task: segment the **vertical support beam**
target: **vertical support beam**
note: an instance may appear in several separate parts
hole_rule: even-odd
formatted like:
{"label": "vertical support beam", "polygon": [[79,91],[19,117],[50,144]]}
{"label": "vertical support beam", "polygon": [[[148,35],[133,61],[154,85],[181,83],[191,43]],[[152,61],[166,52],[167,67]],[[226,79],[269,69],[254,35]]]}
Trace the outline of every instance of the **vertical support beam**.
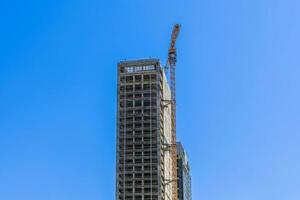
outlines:
{"label": "vertical support beam", "polygon": [[[176,52],[174,48],[173,50],[175,51],[170,51],[169,54],[170,75],[170,80],[171,96],[172,100],[171,109],[172,116],[171,114],[172,132],[172,144],[176,144]],[[173,177],[172,178],[173,180],[177,180],[177,158],[176,145],[172,145],[171,149],[172,159],[172,173]],[[173,181],[172,184],[172,188],[173,200],[177,200],[178,199],[177,190],[177,181]]]}

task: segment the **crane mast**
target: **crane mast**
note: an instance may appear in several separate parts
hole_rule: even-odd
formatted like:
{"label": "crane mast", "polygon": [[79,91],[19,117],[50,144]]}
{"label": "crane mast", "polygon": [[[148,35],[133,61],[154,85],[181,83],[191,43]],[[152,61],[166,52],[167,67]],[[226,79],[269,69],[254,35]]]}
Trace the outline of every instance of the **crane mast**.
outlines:
{"label": "crane mast", "polygon": [[[170,46],[169,48],[168,57],[168,61],[170,68],[170,83],[172,100],[173,100],[175,104],[176,101],[176,67],[177,55],[175,46],[177,38],[179,34],[180,29],[180,25],[179,24],[175,24],[173,29]],[[172,106],[175,107],[176,109],[176,106]]]}
{"label": "crane mast", "polygon": [[170,72],[170,84],[172,103],[171,109],[172,133],[172,148],[171,152],[172,158],[172,175],[173,183],[172,188],[173,200],[177,200],[178,199],[177,190],[177,162],[176,141],[176,68],[177,54],[175,46],[177,38],[179,34],[180,30],[180,26],[179,24],[175,24],[173,28],[171,39],[171,41],[168,53],[168,61]]}

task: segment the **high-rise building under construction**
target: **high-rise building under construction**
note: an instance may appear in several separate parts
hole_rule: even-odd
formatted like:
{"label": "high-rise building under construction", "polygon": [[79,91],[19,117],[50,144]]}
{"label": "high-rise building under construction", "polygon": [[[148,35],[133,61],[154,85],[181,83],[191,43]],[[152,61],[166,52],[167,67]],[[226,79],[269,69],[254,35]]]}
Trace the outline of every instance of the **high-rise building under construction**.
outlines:
{"label": "high-rise building under construction", "polygon": [[117,120],[117,149],[116,190],[116,200],[172,200],[174,191],[173,182],[177,182],[173,177],[174,162],[172,159],[172,119],[171,115],[172,109],[171,92],[163,69],[158,59],[145,59],[147,60],[126,61],[118,63],[118,97]]}
{"label": "high-rise building under construction", "polygon": [[178,180],[177,178],[178,196],[178,200],[190,200],[192,199],[191,190],[191,183],[190,168],[187,154],[182,145],[180,142],[177,142],[176,149],[177,147],[177,172]]}

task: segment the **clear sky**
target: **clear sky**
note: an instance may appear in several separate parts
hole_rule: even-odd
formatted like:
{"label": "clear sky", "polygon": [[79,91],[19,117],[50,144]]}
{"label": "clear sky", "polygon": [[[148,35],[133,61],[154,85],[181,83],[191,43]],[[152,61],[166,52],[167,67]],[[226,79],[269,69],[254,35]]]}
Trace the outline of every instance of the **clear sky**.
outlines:
{"label": "clear sky", "polygon": [[50,1],[28,0],[0,0],[0,195],[0,200],[114,200],[115,182],[116,94],[116,65],[119,60],[155,57],[165,63],[171,30],[174,23],[181,23],[182,27],[178,42],[177,92],[178,112],[178,137],[189,153],[192,174],[193,200],[300,200],[300,194],[300,49],[300,2],[296,0],[156,0],[149,1],[137,0],[54,0]]}

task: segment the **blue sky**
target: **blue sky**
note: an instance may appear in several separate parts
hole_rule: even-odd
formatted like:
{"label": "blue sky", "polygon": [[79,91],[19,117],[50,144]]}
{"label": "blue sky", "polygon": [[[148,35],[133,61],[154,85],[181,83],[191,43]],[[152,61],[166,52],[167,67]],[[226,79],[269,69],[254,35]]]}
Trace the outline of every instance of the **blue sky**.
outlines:
{"label": "blue sky", "polygon": [[181,23],[182,27],[178,42],[177,92],[178,112],[178,138],[184,145],[189,154],[192,173],[193,199],[212,200],[300,200],[300,104],[300,62],[299,55],[300,49],[299,0],[193,0],[183,1],[97,0],[65,0],[41,1],[1,0],[0,5],[0,164],[0,199],[7,200],[113,200],[115,188],[115,155],[116,83],[116,65],[119,60],[154,57],[159,58],[165,63],[171,30],[174,23]]}

